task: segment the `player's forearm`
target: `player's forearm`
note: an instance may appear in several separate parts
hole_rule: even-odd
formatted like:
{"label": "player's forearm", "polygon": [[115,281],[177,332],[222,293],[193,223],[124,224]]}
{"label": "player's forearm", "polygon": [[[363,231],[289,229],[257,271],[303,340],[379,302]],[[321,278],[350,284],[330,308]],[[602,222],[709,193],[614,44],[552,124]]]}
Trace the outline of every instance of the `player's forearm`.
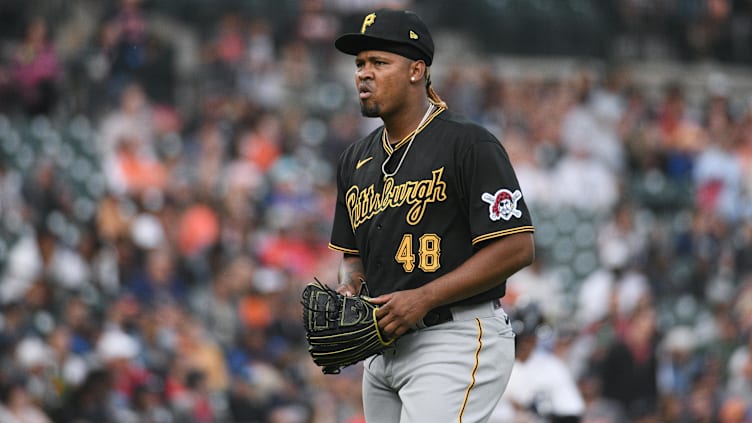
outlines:
{"label": "player's forearm", "polygon": [[360,257],[346,254],[340,264],[338,276],[338,282],[340,286],[339,291],[345,295],[346,291],[351,295],[355,295],[358,291],[355,289],[360,287],[361,280],[365,280],[365,273],[363,264]]}
{"label": "player's forearm", "polygon": [[532,233],[522,233],[502,237],[479,251],[453,271],[420,288],[431,304],[432,308],[462,300],[486,291],[496,286],[513,274],[532,263],[534,259],[534,243]]}

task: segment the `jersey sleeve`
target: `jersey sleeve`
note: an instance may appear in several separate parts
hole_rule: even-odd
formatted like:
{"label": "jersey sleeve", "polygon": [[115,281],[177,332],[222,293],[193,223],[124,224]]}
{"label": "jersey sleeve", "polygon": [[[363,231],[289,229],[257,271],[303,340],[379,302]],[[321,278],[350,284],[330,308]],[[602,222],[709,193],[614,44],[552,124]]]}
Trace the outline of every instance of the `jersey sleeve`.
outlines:
{"label": "jersey sleeve", "polygon": [[346,185],[343,173],[343,162],[347,160],[340,160],[337,173],[337,196],[329,248],[333,250],[349,254],[360,254],[357,247],[354,234],[345,201],[345,195]]}
{"label": "jersey sleeve", "polygon": [[495,138],[475,142],[461,161],[463,188],[467,200],[473,245],[496,238],[517,233],[534,231],[533,223],[515,173],[506,151]]}

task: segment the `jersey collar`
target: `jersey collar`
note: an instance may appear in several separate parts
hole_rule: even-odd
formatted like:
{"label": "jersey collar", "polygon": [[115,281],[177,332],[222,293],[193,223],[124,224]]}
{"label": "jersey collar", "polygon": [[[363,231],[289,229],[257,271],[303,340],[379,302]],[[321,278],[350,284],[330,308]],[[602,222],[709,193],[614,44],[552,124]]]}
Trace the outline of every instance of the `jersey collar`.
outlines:
{"label": "jersey collar", "polygon": [[387,154],[391,155],[395,151],[397,150],[406,144],[414,134],[420,133],[433,119],[446,109],[445,107],[437,106],[437,108],[422,125],[417,128],[413,131],[408,134],[402,139],[397,143],[393,145],[389,143],[386,137],[386,131],[382,130],[382,143],[383,147]]}

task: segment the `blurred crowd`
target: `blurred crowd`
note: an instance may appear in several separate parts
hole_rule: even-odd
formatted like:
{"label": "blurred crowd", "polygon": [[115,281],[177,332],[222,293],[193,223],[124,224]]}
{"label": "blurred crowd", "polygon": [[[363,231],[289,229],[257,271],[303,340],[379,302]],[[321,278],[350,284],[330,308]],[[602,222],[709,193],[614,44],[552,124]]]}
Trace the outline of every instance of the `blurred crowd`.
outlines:
{"label": "blurred crowd", "polygon": [[[196,28],[150,10],[139,0],[122,0],[106,5],[85,1],[68,26],[44,16],[29,16],[20,34],[0,40],[0,351],[0,422],[197,423],[363,423],[358,365],[326,378],[308,357],[301,320],[300,291],[314,276],[334,284],[339,255],[327,249],[336,188],[332,177],[339,152],[380,123],[360,117],[349,78],[338,73],[343,59],[332,48],[332,39],[363,11],[382,4],[418,8],[421,2],[347,2],[303,1],[289,28],[279,29],[262,16],[227,13]],[[752,422],[752,105],[748,93],[734,91],[722,74],[712,74],[698,101],[692,101],[679,79],[649,93],[623,66],[583,67],[558,77],[502,76],[484,59],[464,67],[438,46],[435,87],[447,104],[494,131],[510,154],[536,225],[537,261],[510,279],[504,307],[510,312],[533,303],[541,309],[547,330],[537,331],[538,347],[564,362],[585,403],[582,422]],[[512,405],[508,421],[533,421],[546,415],[540,395],[529,403]],[[573,254],[581,245],[592,248],[593,256]]]}

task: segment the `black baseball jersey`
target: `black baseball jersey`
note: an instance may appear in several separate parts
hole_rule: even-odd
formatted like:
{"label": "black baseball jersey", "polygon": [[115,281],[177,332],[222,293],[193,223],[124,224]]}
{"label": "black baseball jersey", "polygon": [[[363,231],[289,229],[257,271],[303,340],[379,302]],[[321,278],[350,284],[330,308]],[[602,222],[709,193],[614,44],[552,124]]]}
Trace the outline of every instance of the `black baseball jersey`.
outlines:
{"label": "black baseball jersey", "polygon": [[[442,107],[433,112],[410,144],[410,135],[392,147],[388,142],[382,126],[346,149],[339,160],[337,175],[338,193],[330,247],[335,250],[360,256],[363,262],[369,290],[372,296],[419,287],[456,268],[470,257],[489,240],[516,233],[534,231],[531,219],[508,155],[497,138],[480,126]],[[504,284],[461,302],[474,303],[503,296],[505,288]],[[388,158],[385,168],[386,177],[381,167]]]}

